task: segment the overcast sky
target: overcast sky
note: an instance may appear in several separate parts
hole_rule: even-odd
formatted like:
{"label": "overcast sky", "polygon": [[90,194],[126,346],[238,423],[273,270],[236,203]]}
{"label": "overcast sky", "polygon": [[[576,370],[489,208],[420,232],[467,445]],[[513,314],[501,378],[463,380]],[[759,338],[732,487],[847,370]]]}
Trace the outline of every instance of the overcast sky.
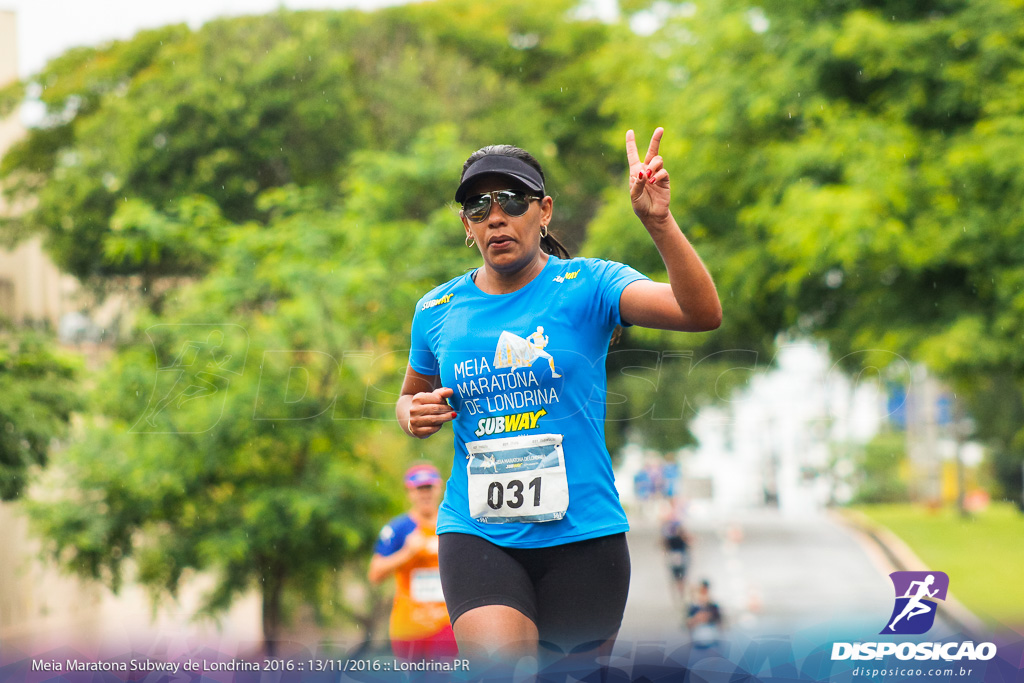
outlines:
{"label": "overcast sky", "polygon": [[374,9],[385,6],[403,4],[405,0],[85,0],[0,0],[0,10],[14,11],[17,15],[19,74],[24,78],[40,70],[48,60],[75,46],[99,44],[109,40],[129,38],[140,29],[185,22],[194,28],[216,17],[228,15],[261,14],[283,7],[291,9],[326,8],[349,8]]}

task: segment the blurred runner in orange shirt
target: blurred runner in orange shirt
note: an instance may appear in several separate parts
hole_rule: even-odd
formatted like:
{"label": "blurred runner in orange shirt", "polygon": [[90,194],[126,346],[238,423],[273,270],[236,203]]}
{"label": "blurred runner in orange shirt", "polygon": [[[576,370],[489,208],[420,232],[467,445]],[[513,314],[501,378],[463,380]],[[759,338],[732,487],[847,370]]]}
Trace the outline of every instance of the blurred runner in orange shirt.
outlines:
{"label": "blurred runner in orange shirt", "polygon": [[412,507],[408,512],[393,519],[381,531],[369,569],[369,580],[378,584],[394,572],[396,589],[389,630],[393,653],[397,657],[413,661],[456,657],[458,652],[441,588],[438,567],[438,539],[435,532],[438,508],[442,495],[442,480],[438,469],[428,463],[410,467],[403,478]]}

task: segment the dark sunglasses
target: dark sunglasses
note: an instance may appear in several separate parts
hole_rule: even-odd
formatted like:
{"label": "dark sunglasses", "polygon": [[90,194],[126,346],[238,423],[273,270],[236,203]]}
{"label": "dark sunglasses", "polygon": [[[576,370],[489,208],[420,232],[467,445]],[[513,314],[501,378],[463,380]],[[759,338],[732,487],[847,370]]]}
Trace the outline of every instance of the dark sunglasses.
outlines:
{"label": "dark sunglasses", "polygon": [[540,197],[518,190],[498,190],[468,197],[463,204],[463,213],[469,221],[476,223],[481,222],[486,219],[490,212],[493,202],[496,201],[503,211],[509,216],[516,217],[524,215],[527,211],[532,200],[540,200]]}

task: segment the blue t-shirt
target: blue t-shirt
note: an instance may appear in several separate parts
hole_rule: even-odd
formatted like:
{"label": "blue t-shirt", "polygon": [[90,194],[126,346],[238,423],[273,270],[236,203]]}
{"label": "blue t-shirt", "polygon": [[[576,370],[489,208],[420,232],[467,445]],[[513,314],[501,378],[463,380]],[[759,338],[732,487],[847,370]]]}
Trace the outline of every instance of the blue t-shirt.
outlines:
{"label": "blue t-shirt", "polygon": [[[440,375],[441,385],[455,391],[450,403],[459,416],[453,421],[455,461],[439,513],[437,533],[456,532],[477,535],[505,547],[545,547],[628,531],[628,524],[618,497],[604,435],[606,383],[605,361],[612,332],[622,322],[619,311],[620,294],[628,284],[646,277],[624,264],[596,259],[561,259],[550,255],[543,269],[531,282],[513,293],[494,295],[482,292],[467,273],[431,291],[418,302],[413,321],[410,367],[423,375]],[[469,510],[466,442],[535,434],[561,434],[569,492],[568,509],[560,520],[540,522],[483,523],[473,519]]]}

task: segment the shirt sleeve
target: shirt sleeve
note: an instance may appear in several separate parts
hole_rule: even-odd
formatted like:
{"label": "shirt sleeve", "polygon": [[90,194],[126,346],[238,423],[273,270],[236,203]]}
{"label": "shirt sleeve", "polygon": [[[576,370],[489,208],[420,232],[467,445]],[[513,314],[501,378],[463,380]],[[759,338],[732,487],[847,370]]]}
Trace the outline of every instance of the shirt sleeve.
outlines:
{"label": "shirt sleeve", "polygon": [[629,266],[618,262],[594,259],[591,262],[592,273],[598,289],[597,294],[597,301],[599,313],[606,324],[610,326],[620,325],[629,326],[631,325],[622,321],[620,311],[620,301],[623,290],[631,283],[640,280],[649,280],[646,276]]}
{"label": "shirt sleeve", "polygon": [[401,549],[410,530],[405,527],[409,526],[401,523],[403,520],[393,520],[381,530],[374,548],[374,553],[386,557],[391,555]]}
{"label": "shirt sleeve", "polygon": [[429,325],[429,311],[424,311],[419,304],[413,318],[411,338],[411,346],[409,356],[409,364],[412,369],[420,374],[432,376],[439,374],[439,366],[428,340],[427,330]]}

